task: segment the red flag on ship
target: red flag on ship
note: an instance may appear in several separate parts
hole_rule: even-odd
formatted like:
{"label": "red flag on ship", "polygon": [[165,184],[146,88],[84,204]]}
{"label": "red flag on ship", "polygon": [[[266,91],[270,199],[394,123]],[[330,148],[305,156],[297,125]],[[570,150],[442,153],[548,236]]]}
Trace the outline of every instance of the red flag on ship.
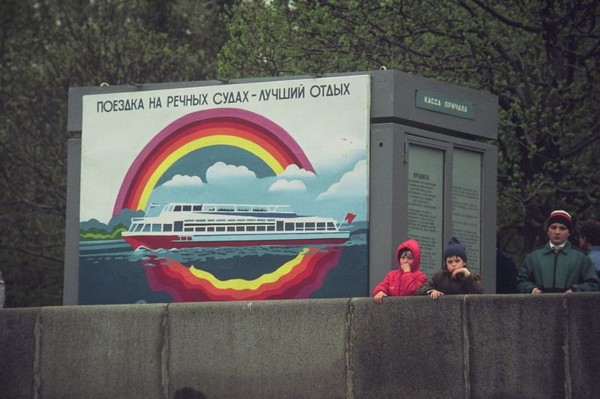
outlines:
{"label": "red flag on ship", "polygon": [[350,224],[351,224],[356,217],[356,215],[352,213],[347,213],[344,219],[346,221]]}

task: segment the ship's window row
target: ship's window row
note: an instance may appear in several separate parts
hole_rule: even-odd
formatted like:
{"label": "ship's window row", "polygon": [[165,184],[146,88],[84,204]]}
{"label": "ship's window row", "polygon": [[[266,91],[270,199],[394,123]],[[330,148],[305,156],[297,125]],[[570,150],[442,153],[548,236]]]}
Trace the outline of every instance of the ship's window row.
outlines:
{"label": "ship's window row", "polygon": [[186,219],[185,222],[186,224],[199,223],[205,224],[210,223],[252,223],[256,224],[261,223],[270,222],[272,223],[277,220],[273,218],[259,218],[261,219],[253,218],[230,218],[226,219],[222,218],[218,218],[216,219]]}
{"label": "ship's window row", "polygon": [[272,223],[248,224],[244,225],[226,224],[228,225],[218,224],[214,225],[208,224],[188,223],[184,226],[183,221],[177,221],[172,224],[168,223],[161,224],[159,223],[134,223],[130,229],[131,232],[227,232],[244,232],[267,231],[336,231],[336,225],[332,222],[286,222],[280,221]]}
{"label": "ship's window row", "polygon": [[170,204],[165,206],[164,210],[168,212],[234,212],[267,212],[267,209],[263,207],[256,207],[242,206],[234,207],[223,205],[219,206],[215,205],[204,205],[200,204],[196,205]]}
{"label": "ship's window row", "polygon": [[166,208],[167,211],[172,212],[192,212],[190,211],[198,212],[202,211],[202,205],[168,205]]}

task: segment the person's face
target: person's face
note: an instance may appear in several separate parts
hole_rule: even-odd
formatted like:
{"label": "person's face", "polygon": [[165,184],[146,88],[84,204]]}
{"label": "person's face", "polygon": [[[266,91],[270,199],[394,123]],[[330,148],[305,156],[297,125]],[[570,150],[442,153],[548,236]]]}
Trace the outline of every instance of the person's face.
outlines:
{"label": "person's face", "polygon": [[466,265],[463,259],[458,256],[452,255],[453,256],[448,256],[446,259],[446,265],[448,272],[452,273],[455,270],[462,268],[464,268]]}
{"label": "person's face", "polygon": [[401,268],[403,265],[407,265],[412,268],[413,259],[413,255],[411,251],[410,250],[402,253],[399,258],[399,261]]}
{"label": "person's face", "polygon": [[560,223],[553,223],[548,227],[547,234],[549,239],[553,245],[560,245],[564,243],[568,238],[570,234],[566,226]]}

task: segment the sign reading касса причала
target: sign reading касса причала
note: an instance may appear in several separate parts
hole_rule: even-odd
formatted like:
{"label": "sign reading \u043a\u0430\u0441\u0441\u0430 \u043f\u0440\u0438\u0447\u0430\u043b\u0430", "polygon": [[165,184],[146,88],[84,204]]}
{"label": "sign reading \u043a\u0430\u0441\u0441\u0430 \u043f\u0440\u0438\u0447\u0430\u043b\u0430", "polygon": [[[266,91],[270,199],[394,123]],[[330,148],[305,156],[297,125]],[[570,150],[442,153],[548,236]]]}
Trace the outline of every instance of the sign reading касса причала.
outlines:
{"label": "sign reading \u043a\u0430\u0441\u0441\u0430 \u043f\u0440\u0438\u0447\u0430\u043b\u0430", "polygon": [[449,98],[442,94],[433,91],[417,89],[416,94],[415,105],[416,107],[446,114],[472,120],[475,120],[475,106],[472,102],[456,99]]}

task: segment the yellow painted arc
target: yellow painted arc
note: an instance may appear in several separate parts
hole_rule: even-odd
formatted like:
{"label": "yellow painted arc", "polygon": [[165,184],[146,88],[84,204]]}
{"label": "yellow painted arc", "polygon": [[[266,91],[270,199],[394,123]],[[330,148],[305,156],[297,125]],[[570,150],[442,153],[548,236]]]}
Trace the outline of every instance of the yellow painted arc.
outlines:
{"label": "yellow painted arc", "polygon": [[216,145],[225,145],[234,146],[245,150],[255,155],[271,168],[275,174],[279,174],[283,172],[285,168],[269,153],[264,148],[249,140],[235,136],[225,135],[212,135],[214,136],[200,138],[192,141],[182,146],[168,156],[156,169],[152,174],[145,186],[136,209],[140,210],[144,210],[152,192],[161,176],[178,160],[193,151],[203,148]]}
{"label": "yellow painted arc", "polygon": [[247,290],[257,290],[261,285],[278,281],[281,277],[290,273],[293,268],[302,262],[309,249],[305,248],[293,259],[287,262],[271,273],[265,274],[254,280],[235,279],[225,280],[225,281],[217,279],[214,275],[205,271],[197,269],[193,266],[190,267],[190,271],[195,277],[209,281],[215,288],[222,289]]}

